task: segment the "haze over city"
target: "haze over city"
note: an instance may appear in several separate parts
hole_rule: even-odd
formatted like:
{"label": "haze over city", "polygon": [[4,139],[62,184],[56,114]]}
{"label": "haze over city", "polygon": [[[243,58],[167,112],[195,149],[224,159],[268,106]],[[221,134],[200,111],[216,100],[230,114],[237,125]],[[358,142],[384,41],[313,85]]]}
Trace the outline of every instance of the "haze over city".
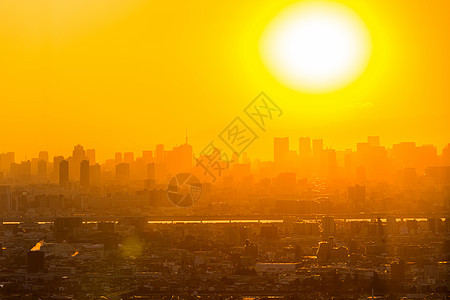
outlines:
{"label": "haze over city", "polygon": [[168,299],[218,299],[222,300],[303,299],[405,300],[450,298],[450,78],[450,1],[363,0],[264,0],[228,1],[94,0],[1,0],[0,11],[0,299],[16,300],[45,299]]}

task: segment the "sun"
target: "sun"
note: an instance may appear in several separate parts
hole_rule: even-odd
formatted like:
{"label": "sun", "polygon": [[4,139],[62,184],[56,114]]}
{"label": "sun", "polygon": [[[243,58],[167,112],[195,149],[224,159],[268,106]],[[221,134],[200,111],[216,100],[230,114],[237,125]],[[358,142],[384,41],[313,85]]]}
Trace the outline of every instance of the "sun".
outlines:
{"label": "sun", "polygon": [[314,94],[331,92],[341,89],[355,80],[364,72],[370,59],[372,46],[370,34],[366,26],[357,13],[345,5],[333,2],[323,1],[304,1],[287,7],[280,12],[266,27],[260,40],[259,49],[262,61],[270,73],[280,82],[290,88],[301,92]]}

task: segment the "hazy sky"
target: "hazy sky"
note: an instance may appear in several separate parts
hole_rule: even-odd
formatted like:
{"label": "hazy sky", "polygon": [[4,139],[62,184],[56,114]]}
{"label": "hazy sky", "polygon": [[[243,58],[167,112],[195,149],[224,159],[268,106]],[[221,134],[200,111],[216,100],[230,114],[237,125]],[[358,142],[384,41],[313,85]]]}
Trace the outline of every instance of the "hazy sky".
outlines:
{"label": "hazy sky", "polygon": [[374,48],[369,66],[361,78],[340,91],[319,95],[309,95],[290,90],[275,80],[262,65],[258,52],[258,42],[265,25],[282,9],[294,1],[276,0],[219,1],[99,0],[1,0],[0,5],[0,123],[1,129],[0,152],[16,151],[18,160],[36,155],[40,149],[67,155],[78,142],[88,148],[95,147],[101,160],[117,151],[137,151],[154,148],[155,143],[164,143],[171,147],[184,142],[185,127],[189,130],[190,141],[196,152],[218,134],[260,91],[264,91],[284,110],[284,115],[270,124],[267,131],[250,148],[250,154],[262,157],[272,157],[272,136],[291,136],[293,149],[297,148],[297,138],[302,135],[325,139],[325,145],[341,149],[352,147],[368,135],[380,135],[382,144],[388,145],[401,141],[415,141],[419,144],[433,143],[440,148],[450,142],[449,102],[450,2],[446,1],[341,0],[359,14],[371,32]]}

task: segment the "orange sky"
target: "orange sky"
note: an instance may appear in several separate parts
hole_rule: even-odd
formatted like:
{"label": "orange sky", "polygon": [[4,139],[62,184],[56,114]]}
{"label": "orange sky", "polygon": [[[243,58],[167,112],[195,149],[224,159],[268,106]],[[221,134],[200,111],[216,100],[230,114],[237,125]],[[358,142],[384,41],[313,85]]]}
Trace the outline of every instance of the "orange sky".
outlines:
{"label": "orange sky", "polygon": [[157,142],[172,146],[184,142],[185,127],[189,129],[190,142],[196,152],[217,135],[261,91],[265,91],[284,110],[284,116],[270,124],[269,129],[251,147],[250,154],[262,157],[272,157],[272,136],[291,136],[293,150],[299,135],[325,139],[325,145],[341,149],[352,147],[368,135],[380,135],[382,143],[386,145],[401,141],[416,141],[420,144],[432,143],[441,148],[450,141],[449,103],[450,3],[446,1],[427,1],[348,0],[338,1],[346,4],[359,14],[371,32],[373,43],[373,55],[366,72],[354,83],[334,93],[310,95],[290,90],[275,80],[265,69],[258,54],[258,42],[265,25],[282,9],[294,1],[277,0],[215,1],[73,0],[1,0],[0,5],[0,119],[1,133],[0,152],[16,151],[18,160],[37,155],[39,150],[68,155],[77,142],[88,148],[96,148],[101,159],[112,156],[115,151],[139,151],[153,148]]}

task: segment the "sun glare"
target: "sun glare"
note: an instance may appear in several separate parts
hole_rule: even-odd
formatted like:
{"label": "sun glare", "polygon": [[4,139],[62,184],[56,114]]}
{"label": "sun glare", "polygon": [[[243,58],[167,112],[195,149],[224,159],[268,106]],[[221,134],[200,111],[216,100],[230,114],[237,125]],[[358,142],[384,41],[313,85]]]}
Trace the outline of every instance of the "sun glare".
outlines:
{"label": "sun glare", "polygon": [[280,12],[268,25],[264,32],[260,41],[260,52],[263,63],[272,75],[283,84],[292,89],[308,93],[323,93],[337,90],[349,84],[363,73],[369,61],[371,53],[371,39],[368,29],[360,18],[353,10],[341,4],[326,2],[308,1],[291,5]]}

